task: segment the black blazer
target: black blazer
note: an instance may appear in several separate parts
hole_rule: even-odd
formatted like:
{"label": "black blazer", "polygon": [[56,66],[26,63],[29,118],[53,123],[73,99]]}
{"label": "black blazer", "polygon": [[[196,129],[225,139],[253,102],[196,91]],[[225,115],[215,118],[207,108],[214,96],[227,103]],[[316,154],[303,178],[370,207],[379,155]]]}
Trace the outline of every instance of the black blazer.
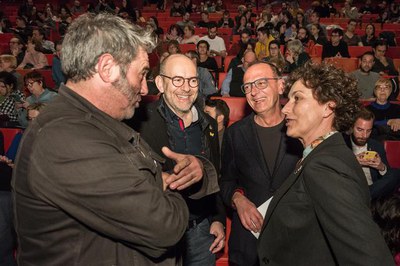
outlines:
{"label": "black blazer", "polygon": [[367,183],[362,170],[352,151],[348,149],[341,135],[337,133],[325,140],[310,153],[285,182],[274,196],[266,214],[258,245],[258,252],[260,259],[260,265],[325,265],[371,265],[394,265],[394,262],[380,232],[378,227],[372,219],[369,207],[369,193]]}
{"label": "black blazer", "polygon": [[[256,130],[253,113],[226,129],[222,147],[222,164],[220,184],[221,192],[224,201],[227,206],[231,208],[231,200],[234,192],[238,187],[244,190],[247,198],[257,206],[261,204],[271,197],[293,170],[297,161],[301,158],[302,147],[299,141],[285,136],[286,128],[282,129],[282,134],[276,166],[272,174],[269,169],[264,159],[263,153]],[[229,241],[229,260],[239,265],[253,265],[258,264],[256,247],[257,239],[246,229],[242,225],[236,211],[233,211],[231,233]]]}

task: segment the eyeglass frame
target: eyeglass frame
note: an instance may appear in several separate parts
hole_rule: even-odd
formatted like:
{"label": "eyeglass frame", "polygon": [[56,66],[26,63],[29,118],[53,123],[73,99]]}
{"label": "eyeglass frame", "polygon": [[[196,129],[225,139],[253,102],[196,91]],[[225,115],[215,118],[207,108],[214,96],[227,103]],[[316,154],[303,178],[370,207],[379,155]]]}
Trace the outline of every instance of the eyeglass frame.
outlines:
{"label": "eyeglass frame", "polygon": [[[273,78],[261,78],[257,79],[252,82],[248,82],[241,85],[241,89],[244,94],[248,94],[252,92],[253,88],[253,84],[258,90],[264,90],[268,88],[269,84],[268,80],[279,80],[280,78],[281,77],[277,77]],[[261,81],[261,80],[265,80],[267,84],[268,85],[264,88],[258,88],[258,85],[257,87],[256,82]],[[250,91],[246,92],[244,88],[246,85],[250,85]]]}
{"label": "eyeglass frame", "polygon": [[[186,78],[181,76],[175,76],[171,77],[163,74],[159,74],[159,76],[167,78],[171,80],[172,84],[176,87],[181,87],[185,84],[185,80],[189,81],[188,82],[188,86],[191,88],[195,88],[199,87],[199,81],[200,83],[199,77],[195,76],[195,77]],[[176,78],[180,78],[183,79],[183,83],[180,85],[179,86],[174,83],[174,79]],[[190,84],[190,80],[192,80],[195,79],[197,80],[197,85],[195,86],[191,86]]]}

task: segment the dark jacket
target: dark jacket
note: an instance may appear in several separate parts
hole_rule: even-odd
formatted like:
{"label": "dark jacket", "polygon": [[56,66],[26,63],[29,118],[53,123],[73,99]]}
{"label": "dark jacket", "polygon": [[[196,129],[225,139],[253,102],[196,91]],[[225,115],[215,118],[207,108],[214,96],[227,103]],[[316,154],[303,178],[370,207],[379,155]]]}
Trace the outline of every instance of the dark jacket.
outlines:
{"label": "dark jacket", "polygon": [[[218,181],[218,174],[220,166],[219,146],[218,131],[216,121],[206,114],[201,109],[197,108],[201,121],[201,125],[203,132],[204,154],[196,157],[202,160],[205,171],[205,175],[202,181],[202,188],[198,191],[190,188],[183,191],[186,201],[189,205],[189,210],[191,213],[191,202],[193,207],[198,206],[191,200],[198,200],[211,203],[205,211],[211,216],[211,222],[215,221],[219,221],[225,225],[226,216],[222,202],[216,201],[214,193],[219,192]],[[164,156],[161,150],[164,145],[171,148],[167,128],[167,123],[164,116],[166,105],[162,95],[159,100],[146,105],[142,105],[135,116],[133,120],[126,122],[140,133],[142,138],[146,140],[155,152],[167,161],[163,165],[163,171],[171,171],[176,163]]]}
{"label": "dark jacket", "polygon": [[170,248],[180,240],[187,226],[188,212],[185,202],[180,194],[168,190],[163,191],[160,162],[162,161],[132,129],[101,111],[67,87],[61,86],[59,95],[41,114],[24,133],[17,158],[12,183],[14,194],[15,227],[18,235],[18,265],[153,265],[158,261],[162,265],[175,265],[175,253]]}
{"label": "dark jacket", "polygon": [[[296,163],[301,156],[302,147],[298,140],[287,137],[285,133],[286,128],[282,129],[282,134],[275,170],[271,173],[264,159],[262,148],[256,130],[256,126],[254,120],[254,113],[234,124],[225,130],[222,148],[222,166],[220,184],[222,196],[225,204],[230,208],[233,194],[237,188],[243,189],[246,197],[258,207],[272,196],[294,169]],[[256,247],[257,239],[247,230],[243,227],[236,211],[233,211],[231,233],[229,241],[229,260],[239,265],[254,265],[258,264]]]}
{"label": "dark jacket", "polygon": [[279,189],[272,199],[266,214],[258,245],[258,252],[260,259],[260,265],[305,265],[361,265],[366,266],[383,265],[387,266],[395,264],[378,227],[372,219],[369,204],[370,198],[366,180],[362,170],[352,151],[348,149],[340,133],[336,133],[314,148]]}

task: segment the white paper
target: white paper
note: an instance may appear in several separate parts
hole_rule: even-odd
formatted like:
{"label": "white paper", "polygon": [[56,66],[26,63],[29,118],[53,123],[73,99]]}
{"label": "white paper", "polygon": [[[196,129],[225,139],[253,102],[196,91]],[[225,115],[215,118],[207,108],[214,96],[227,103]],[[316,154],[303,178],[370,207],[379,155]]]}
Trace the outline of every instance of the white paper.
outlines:
{"label": "white paper", "polygon": [[[269,205],[273,197],[271,197],[267,200],[256,209],[259,211],[263,218],[264,219]],[[250,232],[258,239],[260,234],[258,231],[257,233],[252,231]]]}

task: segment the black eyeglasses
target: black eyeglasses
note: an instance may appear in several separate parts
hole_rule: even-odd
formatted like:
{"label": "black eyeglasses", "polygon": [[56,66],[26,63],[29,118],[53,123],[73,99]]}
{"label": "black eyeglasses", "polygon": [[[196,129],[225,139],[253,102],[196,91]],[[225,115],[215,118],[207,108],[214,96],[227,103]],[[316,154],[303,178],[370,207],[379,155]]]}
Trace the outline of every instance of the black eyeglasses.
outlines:
{"label": "black eyeglasses", "polygon": [[198,87],[199,83],[199,78],[197,77],[186,78],[179,76],[170,77],[163,74],[158,74],[161,76],[166,78],[171,79],[173,85],[177,87],[180,87],[184,85],[186,79],[188,82],[189,87],[194,88]]}
{"label": "black eyeglasses", "polygon": [[271,80],[277,80],[280,78],[261,78],[252,82],[244,83],[241,87],[242,92],[246,94],[250,93],[252,92],[253,84],[257,89],[262,90],[267,89],[269,84],[268,81]]}

